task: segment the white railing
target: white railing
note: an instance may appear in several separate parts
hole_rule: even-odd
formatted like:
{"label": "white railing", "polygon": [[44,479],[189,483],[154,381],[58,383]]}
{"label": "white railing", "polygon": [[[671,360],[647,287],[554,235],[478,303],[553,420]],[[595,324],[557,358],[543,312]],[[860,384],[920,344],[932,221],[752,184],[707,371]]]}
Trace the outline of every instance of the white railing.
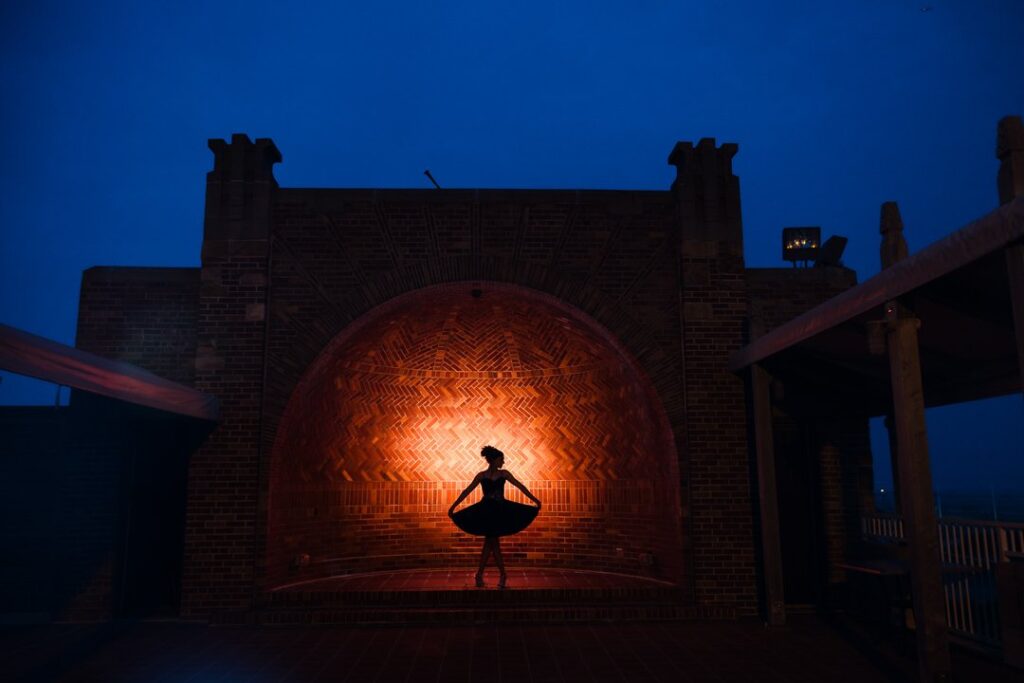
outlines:
{"label": "white railing", "polygon": [[862,532],[866,538],[876,540],[895,541],[903,538],[903,523],[901,517],[894,515],[884,515],[880,514],[864,517],[862,519]]}
{"label": "white railing", "polygon": [[[943,518],[939,522],[939,535],[948,627],[956,634],[997,646],[1001,641],[995,573],[996,564],[1007,561],[1006,552],[1024,552],[1024,524]],[[885,542],[897,542],[904,538],[902,518],[895,515],[877,514],[862,518],[862,531],[866,539]]]}

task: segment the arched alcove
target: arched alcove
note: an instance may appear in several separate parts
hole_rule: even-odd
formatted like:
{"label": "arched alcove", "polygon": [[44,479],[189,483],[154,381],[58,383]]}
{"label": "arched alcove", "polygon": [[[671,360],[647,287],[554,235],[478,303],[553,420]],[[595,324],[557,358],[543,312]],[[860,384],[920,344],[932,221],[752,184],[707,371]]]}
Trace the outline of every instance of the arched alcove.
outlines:
{"label": "arched alcove", "polygon": [[[650,380],[615,339],[586,314],[549,295],[515,285],[489,282],[463,282],[429,287],[404,294],[373,309],[339,334],[310,366],[292,394],[277,431],[269,472],[266,587],[351,572],[472,564],[479,554],[480,540],[460,533],[445,515],[449,504],[485,464],[478,452],[488,443],[506,451],[506,466],[544,502],[544,510],[529,530],[502,542],[508,563],[599,569],[679,581],[682,570],[678,474],[673,436]],[[507,496],[516,500],[519,493],[507,486]]]}

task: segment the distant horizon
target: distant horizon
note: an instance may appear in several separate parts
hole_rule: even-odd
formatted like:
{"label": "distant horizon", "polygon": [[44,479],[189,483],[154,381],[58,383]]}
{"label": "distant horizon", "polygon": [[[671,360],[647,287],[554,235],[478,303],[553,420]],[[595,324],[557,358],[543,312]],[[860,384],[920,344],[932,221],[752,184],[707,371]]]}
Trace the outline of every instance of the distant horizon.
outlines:
{"label": "distant horizon", "polygon": [[[941,519],[1016,524],[1024,524],[1024,491],[995,490],[956,491],[955,490],[934,490],[936,515]],[[887,489],[885,494],[881,494],[876,490],[874,498],[877,512],[884,514],[900,514],[895,505],[895,501],[891,490]]]}

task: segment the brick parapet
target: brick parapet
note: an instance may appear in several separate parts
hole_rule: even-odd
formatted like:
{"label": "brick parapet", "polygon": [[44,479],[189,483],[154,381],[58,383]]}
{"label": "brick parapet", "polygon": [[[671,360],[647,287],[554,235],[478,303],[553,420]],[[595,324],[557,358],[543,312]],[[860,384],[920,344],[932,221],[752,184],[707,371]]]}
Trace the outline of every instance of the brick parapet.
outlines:
{"label": "brick parapet", "polygon": [[107,358],[128,362],[148,370],[160,376],[189,386],[193,384],[199,285],[199,268],[94,267],[84,271],[81,284],[76,341],[76,347]]}
{"label": "brick parapet", "polygon": [[759,322],[763,333],[775,328],[855,285],[857,281],[855,271],[842,267],[824,267],[820,268],[747,268],[745,275],[751,317]]}

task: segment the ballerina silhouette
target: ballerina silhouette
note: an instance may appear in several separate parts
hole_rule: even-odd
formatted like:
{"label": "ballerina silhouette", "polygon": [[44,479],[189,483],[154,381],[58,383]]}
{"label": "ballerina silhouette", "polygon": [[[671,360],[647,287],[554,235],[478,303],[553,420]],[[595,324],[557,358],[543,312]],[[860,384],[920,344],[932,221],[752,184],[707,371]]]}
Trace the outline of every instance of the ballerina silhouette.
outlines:
{"label": "ballerina silhouette", "polygon": [[[500,573],[498,588],[506,588],[507,576],[500,546],[500,537],[517,533],[527,527],[537,515],[541,507],[541,501],[537,498],[507,470],[501,469],[504,463],[504,453],[493,446],[485,446],[480,454],[488,461],[488,468],[475,476],[473,480],[461,493],[448,510],[448,515],[459,528],[468,533],[485,537],[478,570],[475,576],[476,587],[484,587],[483,574],[489,556],[493,554]],[[506,480],[524,493],[529,499],[536,503],[535,507],[509,501],[504,498],[504,484]],[[480,501],[456,513],[455,509],[472,491],[479,483],[484,494]]]}

